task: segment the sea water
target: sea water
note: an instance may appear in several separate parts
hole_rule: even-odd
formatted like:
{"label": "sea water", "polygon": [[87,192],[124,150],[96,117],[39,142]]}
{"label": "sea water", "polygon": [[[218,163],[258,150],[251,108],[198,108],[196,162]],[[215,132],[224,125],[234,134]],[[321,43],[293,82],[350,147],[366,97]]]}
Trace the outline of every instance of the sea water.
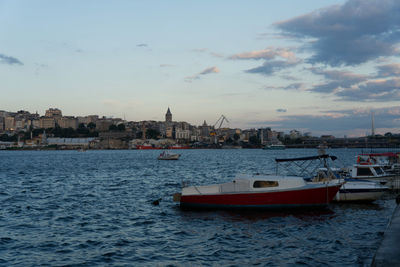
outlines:
{"label": "sea water", "polygon": [[[231,181],[237,173],[275,173],[275,158],[295,157],[316,155],[316,151],[309,149],[288,149],[280,151],[272,151],[257,149],[215,150],[178,150],[182,157],[176,161],[160,161],[156,159],[160,151],[112,150],[78,152],[74,151],[0,151],[0,266],[231,266],[369,266],[395,206],[395,201],[389,197],[370,204],[331,204],[328,209],[300,211],[182,211],[172,200],[173,193],[180,192],[182,181],[197,186]],[[360,149],[332,149],[328,153],[338,156],[340,165],[352,165]],[[151,203],[160,199],[159,206]]]}

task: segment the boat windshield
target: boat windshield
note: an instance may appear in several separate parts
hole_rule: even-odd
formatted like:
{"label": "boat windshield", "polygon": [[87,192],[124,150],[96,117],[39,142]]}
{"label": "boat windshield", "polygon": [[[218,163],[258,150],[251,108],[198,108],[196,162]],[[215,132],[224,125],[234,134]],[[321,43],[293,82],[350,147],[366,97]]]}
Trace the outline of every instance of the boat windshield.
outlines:
{"label": "boat windshield", "polygon": [[369,168],[369,167],[367,168],[358,168],[357,171],[357,176],[373,176],[373,174]]}

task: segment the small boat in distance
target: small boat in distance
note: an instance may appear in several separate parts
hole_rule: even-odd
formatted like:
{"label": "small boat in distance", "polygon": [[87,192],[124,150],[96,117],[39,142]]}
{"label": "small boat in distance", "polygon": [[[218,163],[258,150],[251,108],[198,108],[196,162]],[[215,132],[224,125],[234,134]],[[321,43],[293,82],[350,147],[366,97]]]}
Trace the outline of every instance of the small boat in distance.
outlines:
{"label": "small boat in distance", "polygon": [[306,183],[302,177],[290,176],[262,175],[237,175],[235,179],[231,182],[220,184],[201,186],[193,186],[183,187],[181,193],[174,194],[174,201],[179,202],[181,208],[188,209],[198,208],[207,209],[270,209],[295,208],[320,207],[325,207],[331,202],[338,191],[342,183],[332,181],[317,183]]}
{"label": "small boat in distance", "polygon": [[158,160],[178,160],[180,156],[180,154],[172,153],[171,153],[167,151],[163,151],[158,157]]}
{"label": "small boat in distance", "polygon": [[284,150],[286,148],[285,145],[281,144],[273,144],[269,145],[264,146],[264,148],[262,149],[267,150]]}

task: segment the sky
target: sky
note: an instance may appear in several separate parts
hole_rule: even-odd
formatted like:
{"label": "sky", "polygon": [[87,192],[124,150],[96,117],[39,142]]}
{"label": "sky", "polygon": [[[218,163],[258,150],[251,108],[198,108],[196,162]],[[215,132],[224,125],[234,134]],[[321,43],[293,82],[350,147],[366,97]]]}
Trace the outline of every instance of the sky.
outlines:
{"label": "sky", "polygon": [[186,121],[194,125],[200,125],[205,121],[212,126],[223,113],[230,122],[224,126],[243,129],[269,127],[274,130],[288,132],[293,129],[316,136],[330,134],[338,137],[364,136],[371,133],[371,118],[374,113],[375,133],[400,133],[400,0],[344,0],[218,1],[127,1],[104,1],[0,0],[0,110],[12,111],[25,110],[43,115],[48,108],[59,108],[67,116],[101,115],[134,121],[149,120],[164,121],[167,108],[171,109],[174,121]]}

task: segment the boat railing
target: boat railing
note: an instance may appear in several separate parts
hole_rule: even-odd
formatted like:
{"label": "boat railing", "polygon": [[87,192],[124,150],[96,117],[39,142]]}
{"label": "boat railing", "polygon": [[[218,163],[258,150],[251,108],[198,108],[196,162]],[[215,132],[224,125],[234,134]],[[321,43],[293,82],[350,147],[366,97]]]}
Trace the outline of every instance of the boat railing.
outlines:
{"label": "boat railing", "polygon": [[325,154],[319,154],[321,155],[314,156],[291,158],[275,159],[276,163],[276,175],[281,174],[282,170],[286,175],[290,175],[299,176],[311,180],[315,178],[326,179],[340,179],[344,178],[342,173],[333,169],[333,163],[337,158],[336,156]]}

